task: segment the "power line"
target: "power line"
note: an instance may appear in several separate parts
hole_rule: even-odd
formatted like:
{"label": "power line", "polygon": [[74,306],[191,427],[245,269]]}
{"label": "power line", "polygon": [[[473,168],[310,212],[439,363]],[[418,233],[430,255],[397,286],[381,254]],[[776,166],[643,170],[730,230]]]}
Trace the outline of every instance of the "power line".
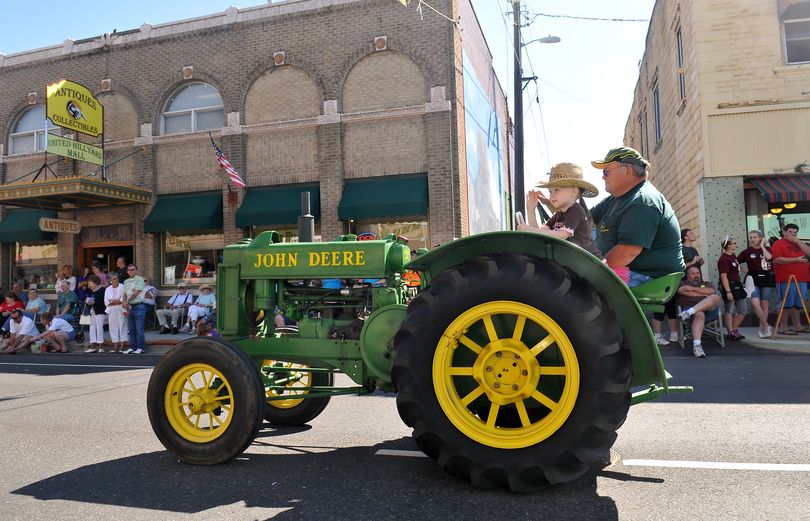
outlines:
{"label": "power line", "polygon": [[591,17],[567,15],[558,15],[543,13],[533,13],[533,17],[526,23],[529,25],[538,17],[569,19],[593,21],[622,22],[635,22],[646,23],[650,21],[649,19],[640,19],[618,18],[609,18]]}

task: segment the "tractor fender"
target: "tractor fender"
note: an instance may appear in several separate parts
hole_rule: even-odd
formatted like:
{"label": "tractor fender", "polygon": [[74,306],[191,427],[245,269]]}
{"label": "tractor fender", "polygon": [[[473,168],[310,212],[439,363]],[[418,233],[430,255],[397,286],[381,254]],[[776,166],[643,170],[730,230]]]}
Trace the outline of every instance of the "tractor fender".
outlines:
{"label": "tractor fender", "polygon": [[624,346],[630,351],[632,373],[631,386],[657,384],[667,388],[667,380],[662,358],[649,323],[637,301],[624,282],[603,262],[583,249],[567,241],[550,236],[530,232],[504,231],[474,235],[445,244],[415,259],[406,265],[406,269],[416,270],[423,274],[422,281],[423,288],[430,284],[430,280],[444,270],[462,264],[468,259],[484,255],[509,252],[530,255],[555,261],[589,282],[614,312],[621,326]]}

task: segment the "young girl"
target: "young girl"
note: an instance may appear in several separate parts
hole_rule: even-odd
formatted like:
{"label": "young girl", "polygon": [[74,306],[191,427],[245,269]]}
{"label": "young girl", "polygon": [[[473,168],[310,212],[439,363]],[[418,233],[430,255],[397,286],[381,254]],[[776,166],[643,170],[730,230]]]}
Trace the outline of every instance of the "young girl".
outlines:
{"label": "young girl", "polygon": [[[533,190],[528,193],[526,208],[528,215],[529,224],[519,225],[518,230],[532,231],[564,239],[576,244],[601,259],[601,255],[592,237],[592,218],[588,209],[583,200],[584,197],[594,197],[598,195],[598,189],[593,185],[585,181],[580,167],[571,163],[560,163],[552,167],[548,182],[535,185],[541,188],[548,188],[550,196],[546,199],[539,191]],[[555,211],[554,215],[543,225],[539,227],[535,211],[539,202],[550,203]]]}
{"label": "young girl", "polygon": [[748,301],[744,295],[735,295],[733,291],[734,287],[742,288],[740,277],[740,265],[735,253],[737,246],[735,239],[729,235],[721,243],[723,253],[717,261],[717,265],[720,276],[719,290],[725,303],[724,319],[728,332],[725,339],[732,340],[741,340],[745,338],[737,329],[748,312]]}
{"label": "young girl", "polygon": [[768,322],[769,304],[771,291],[775,284],[771,268],[772,255],[764,243],[764,234],[758,230],[752,230],[748,235],[750,247],[738,255],[739,264],[747,264],[747,275],[754,279],[755,289],[751,297],[751,305],[759,321],[759,338],[766,338],[772,336],[773,330]]}

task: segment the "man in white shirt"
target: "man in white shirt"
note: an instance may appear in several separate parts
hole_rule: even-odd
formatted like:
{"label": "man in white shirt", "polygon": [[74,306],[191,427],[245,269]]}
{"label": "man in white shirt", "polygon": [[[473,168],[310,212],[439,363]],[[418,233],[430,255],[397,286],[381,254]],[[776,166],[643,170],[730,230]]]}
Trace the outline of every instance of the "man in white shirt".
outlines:
{"label": "man in white shirt", "polygon": [[[182,282],[178,285],[178,289],[168,301],[164,309],[157,310],[156,313],[161,329],[160,334],[165,334],[169,333],[174,334],[179,334],[179,325],[187,311],[195,299],[192,294],[186,291],[186,284]],[[170,330],[167,321],[168,316],[171,318],[171,328]]]}
{"label": "man in white shirt", "polygon": [[43,324],[47,328],[44,332],[38,335],[36,339],[44,340],[45,344],[54,348],[54,352],[66,353],[70,351],[66,348],[66,342],[74,340],[75,334],[73,326],[63,319],[54,317],[51,313],[44,313],[41,318]]}
{"label": "man in white shirt", "polygon": [[11,312],[10,329],[10,335],[8,339],[5,339],[0,347],[0,353],[13,354],[27,347],[35,341],[37,332],[34,322],[32,319],[24,315],[20,309],[16,309]]}

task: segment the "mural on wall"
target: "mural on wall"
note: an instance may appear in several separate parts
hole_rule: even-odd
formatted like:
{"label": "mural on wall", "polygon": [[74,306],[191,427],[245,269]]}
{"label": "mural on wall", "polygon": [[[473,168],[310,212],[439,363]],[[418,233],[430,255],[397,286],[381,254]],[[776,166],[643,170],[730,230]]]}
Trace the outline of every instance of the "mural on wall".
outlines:
{"label": "mural on wall", "polygon": [[[487,96],[466,55],[463,56],[466,162],[468,193],[468,213],[470,234],[492,231],[503,230],[505,224],[501,132],[500,124],[496,112]],[[494,72],[490,71],[490,82],[494,81]]]}

